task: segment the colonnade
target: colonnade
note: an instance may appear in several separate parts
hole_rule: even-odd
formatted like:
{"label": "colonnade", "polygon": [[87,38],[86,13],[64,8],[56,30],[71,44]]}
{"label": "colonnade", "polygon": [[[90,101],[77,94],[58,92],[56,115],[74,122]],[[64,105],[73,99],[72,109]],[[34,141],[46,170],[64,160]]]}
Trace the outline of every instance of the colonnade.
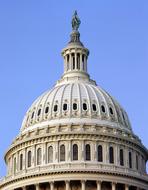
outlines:
{"label": "colonnade", "polygon": [[[120,184],[116,182],[106,182],[107,183],[111,186],[109,187],[105,187],[105,182],[100,181],[93,181],[91,182],[95,182],[96,186],[93,188],[91,189],[96,190],[144,190],[146,189],[142,189],[138,187],[127,185],[129,184],[122,184],[121,183],[122,187],[118,187],[116,186]],[[52,181],[50,182],[46,185],[47,186],[43,188],[39,185],[42,185],[38,183],[34,185],[21,187],[22,188],[14,189],[15,190],[58,190],[58,189],[55,185],[56,182]],[[65,190],[69,190],[73,189],[70,187],[72,187],[70,182],[72,181],[67,180],[66,181],[62,181],[64,185],[64,187],[59,188]],[[81,190],[86,190],[87,188],[87,182],[86,180],[82,180],[78,182],[80,182],[80,188],[77,189]],[[73,182],[75,182],[74,180]],[[103,187],[102,185],[103,183]]]}

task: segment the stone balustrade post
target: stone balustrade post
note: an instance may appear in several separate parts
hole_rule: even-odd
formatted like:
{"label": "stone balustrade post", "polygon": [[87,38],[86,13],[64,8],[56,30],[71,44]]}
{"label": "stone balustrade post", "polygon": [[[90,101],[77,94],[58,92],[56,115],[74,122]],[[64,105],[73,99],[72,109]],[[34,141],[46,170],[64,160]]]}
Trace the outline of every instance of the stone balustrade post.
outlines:
{"label": "stone balustrade post", "polygon": [[85,190],[85,181],[83,179],[81,182],[81,190]]}
{"label": "stone balustrade post", "polygon": [[97,181],[96,184],[97,182],[97,190],[101,190],[101,181]]}

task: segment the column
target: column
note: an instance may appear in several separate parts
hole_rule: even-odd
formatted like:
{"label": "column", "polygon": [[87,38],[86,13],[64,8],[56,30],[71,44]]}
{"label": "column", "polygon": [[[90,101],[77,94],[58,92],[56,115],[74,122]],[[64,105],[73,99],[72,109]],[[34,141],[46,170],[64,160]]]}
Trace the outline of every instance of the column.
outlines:
{"label": "column", "polygon": [[96,184],[97,182],[97,190],[101,190],[101,181],[97,181]]}
{"label": "column", "polygon": [[54,190],[54,182],[50,182],[50,190]]}
{"label": "column", "polygon": [[125,184],[125,190],[129,190],[129,185]]}
{"label": "column", "polygon": [[81,182],[81,190],[85,190],[85,181],[83,179]]}
{"label": "column", "polygon": [[39,184],[37,184],[35,185],[36,189],[36,190],[40,190]]}
{"label": "column", "polygon": [[23,188],[22,186],[22,190],[26,190],[26,186],[24,186]]}
{"label": "column", "polygon": [[65,181],[66,189],[66,190],[70,190],[70,182],[69,181]]}
{"label": "column", "polygon": [[112,182],[112,190],[116,190],[116,183]]}

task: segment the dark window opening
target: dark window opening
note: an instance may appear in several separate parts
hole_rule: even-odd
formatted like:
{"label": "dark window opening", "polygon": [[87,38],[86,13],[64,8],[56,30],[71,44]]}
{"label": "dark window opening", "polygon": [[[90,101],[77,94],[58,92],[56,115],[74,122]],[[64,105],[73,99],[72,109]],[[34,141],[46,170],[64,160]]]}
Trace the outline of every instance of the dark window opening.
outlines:
{"label": "dark window opening", "polygon": [[31,120],[32,118],[33,120],[34,114],[34,112],[32,112]]}
{"label": "dark window opening", "polygon": [[97,109],[96,104],[92,104],[92,107],[93,111],[97,111]]}
{"label": "dark window opening", "polygon": [[20,170],[22,170],[23,166],[23,154],[21,154],[20,157]]}
{"label": "dark window opening", "polygon": [[48,163],[54,162],[53,161],[53,148],[54,147],[50,146],[48,148]]}
{"label": "dark window opening", "polygon": [[101,109],[104,114],[105,112],[105,108],[102,104]]}
{"label": "dark window opening", "polygon": [[63,105],[63,110],[66,111],[67,109],[67,104],[65,102]]}
{"label": "dark window opening", "polygon": [[136,167],[137,171],[139,167],[138,164],[138,155],[136,155]]}
{"label": "dark window opening", "polygon": [[130,151],[129,154],[129,168],[132,168],[132,156]]}
{"label": "dark window opening", "polygon": [[75,55],[73,53],[72,55],[73,67],[73,71],[75,68]]}
{"label": "dark window opening", "polygon": [[86,112],[87,108],[87,104],[85,103],[83,103],[83,110],[85,110]]}
{"label": "dark window opening", "polygon": [[114,163],[114,152],[113,147],[110,147],[109,150],[109,163]]}
{"label": "dark window opening", "polygon": [[31,151],[28,151],[28,165],[27,163],[28,167],[31,167]]}
{"label": "dark window opening", "polygon": [[113,115],[113,110],[110,106],[109,111],[110,109],[110,114]]}
{"label": "dark window opening", "polygon": [[73,103],[73,110],[77,110],[77,103]]}
{"label": "dark window opening", "polygon": [[87,161],[90,161],[91,160],[91,156],[90,145],[88,143],[85,147],[85,156]]}
{"label": "dark window opening", "polygon": [[39,109],[38,112],[38,117],[41,113],[41,109]]}
{"label": "dark window opening", "polygon": [[57,112],[58,108],[58,105],[54,105],[54,112]]}
{"label": "dark window opening", "polygon": [[67,56],[67,63],[69,63],[69,53]]}
{"label": "dark window opening", "polygon": [[66,146],[62,145],[60,147],[60,161],[65,161],[65,147]]}
{"label": "dark window opening", "polygon": [[98,147],[98,161],[101,162],[103,161],[103,157],[102,146],[100,144]]}
{"label": "dark window opening", "polygon": [[46,107],[45,110],[46,115],[47,114],[49,110],[49,107]]}
{"label": "dark window opening", "polygon": [[37,151],[37,165],[41,165],[42,157],[42,152],[41,148],[38,148]]}
{"label": "dark window opening", "polygon": [[80,70],[80,54],[78,52],[77,57],[77,69]]}
{"label": "dark window opening", "polygon": [[73,146],[73,160],[78,160],[78,146],[79,145],[75,144]]}
{"label": "dark window opening", "polygon": [[124,160],[123,149],[120,149],[120,165],[123,166],[124,166]]}

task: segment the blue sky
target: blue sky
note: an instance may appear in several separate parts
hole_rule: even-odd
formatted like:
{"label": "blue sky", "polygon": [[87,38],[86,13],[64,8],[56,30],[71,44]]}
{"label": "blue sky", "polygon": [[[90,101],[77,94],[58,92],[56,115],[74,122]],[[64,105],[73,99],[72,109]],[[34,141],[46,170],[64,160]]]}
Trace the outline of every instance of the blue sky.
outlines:
{"label": "blue sky", "polygon": [[1,123],[0,132],[0,176],[5,176],[5,165],[3,159],[4,154],[14,138],[19,132],[24,114],[33,101],[42,93],[53,86],[56,80],[60,78],[63,70],[63,60],[60,54],[62,48],[66,45],[69,40],[69,35],[71,31],[71,18],[75,9],[77,10],[81,21],[80,31],[81,33],[81,40],[90,51],[88,63],[88,69],[92,78],[96,80],[98,84],[106,90],[118,100],[128,113],[133,127],[133,131],[139,136],[146,147],[148,147],[148,88],[148,8],[148,0],[95,0],[91,1],[77,0],[73,0],[69,1],[65,0],[60,1],[54,0],[1,0],[0,3],[0,92],[0,119]]}

